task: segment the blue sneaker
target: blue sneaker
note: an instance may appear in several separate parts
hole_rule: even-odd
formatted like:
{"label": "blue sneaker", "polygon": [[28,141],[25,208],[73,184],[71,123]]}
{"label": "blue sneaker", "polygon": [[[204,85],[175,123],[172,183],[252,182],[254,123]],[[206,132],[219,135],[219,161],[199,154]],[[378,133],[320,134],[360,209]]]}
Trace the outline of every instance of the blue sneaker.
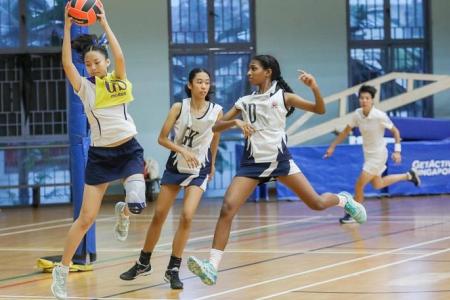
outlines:
{"label": "blue sneaker", "polygon": [[217,279],[217,271],[211,263],[207,260],[203,260],[203,261],[191,255],[188,259],[187,266],[188,264],[188,269],[194,274],[199,277],[204,284],[209,285],[213,285],[216,283]]}
{"label": "blue sneaker", "polygon": [[367,220],[367,215],[364,206],[353,199],[352,195],[347,192],[340,192],[338,195],[345,197],[347,199],[347,203],[345,204],[344,209],[357,223],[361,224],[366,222]]}

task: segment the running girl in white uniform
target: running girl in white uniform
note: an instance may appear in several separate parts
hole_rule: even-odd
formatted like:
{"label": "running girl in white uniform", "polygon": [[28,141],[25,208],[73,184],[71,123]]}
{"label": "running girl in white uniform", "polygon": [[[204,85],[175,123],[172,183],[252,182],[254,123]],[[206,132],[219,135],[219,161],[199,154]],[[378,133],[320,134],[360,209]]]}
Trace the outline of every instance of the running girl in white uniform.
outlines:
{"label": "running girl in white uniform", "polygon": [[[360,175],[355,185],[355,200],[362,204],[364,197],[364,188],[370,182],[375,189],[381,189],[400,181],[410,181],[419,187],[420,183],[420,179],[416,172],[412,169],[406,173],[402,174],[394,174],[382,177],[383,172],[385,171],[388,154],[384,137],[385,129],[390,130],[395,140],[394,152],[392,154],[393,161],[397,163],[401,163],[401,154],[400,133],[386,114],[373,106],[373,99],[377,91],[373,86],[363,85],[359,91],[359,97],[360,107],[353,114],[350,122],[331,144],[325,154],[325,158],[330,157],[333,153],[337,144],[343,141],[349,134],[354,127],[358,127],[361,133],[363,140],[364,164]],[[341,224],[356,222],[347,212],[340,220]]]}
{"label": "running girl in white uniform", "polygon": [[[251,60],[248,73],[248,77],[251,84],[257,87],[257,92],[239,99],[231,110],[214,126],[213,130],[219,132],[235,126],[241,128],[246,139],[245,148],[239,170],[227,190],[225,196],[219,219],[216,226],[213,243],[209,260],[201,260],[193,256],[189,257],[188,268],[206,284],[211,285],[216,283],[218,267],[229,237],[232,221],[239,209],[245,202],[258,184],[276,178],[297,194],[311,209],[320,210],[339,205],[361,223],[366,221],[366,213],[364,207],[353,200],[350,194],[343,192],[336,194],[327,193],[318,195],[292,159],[288,149],[285,128],[287,116],[296,108],[321,114],[325,113],[325,105],[318,86],[313,76],[305,73],[300,75],[299,79],[312,90],[315,97],[315,103],[307,102],[293,92],[281,76],[280,68],[276,59],[269,55],[258,55]],[[243,120],[235,119],[241,113]]]}
{"label": "running girl in white uniform", "polygon": [[[170,284],[172,289],[183,289],[183,284],[179,278],[179,273],[183,251],[189,236],[191,226],[191,222],[209,180],[214,175],[214,166],[220,135],[219,133],[213,133],[212,128],[215,123],[222,115],[222,107],[209,101],[210,79],[209,73],[205,69],[196,68],[189,73],[189,81],[185,89],[189,97],[181,102],[173,105],[164,124],[159,137],[159,144],[171,150],[161,182],[162,187],[156,203],[155,213],[148,229],[144,246],[136,263],[119,277],[124,280],[132,280],[141,275],[148,275],[153,271],[149,260],[160,236],[161,230],[168,213],[182,187],[185,189],[183,210],[177,231],[174,237],[172,247],[172,254],[164,278]],[[167,137],[173,128],[174,134],[173,141]]]}
{"label": "running girl in white uniform", "polygon": [[66,7],[63,45],[62,50],[62,64],[67,78],[82,101],[90,127],[90,133],[91,143],[88,154],[88,159],[85,171],[85,182],[82,206],[79,217],[72,225],[68,233],[62,258],[61,264],[53,269],[53,281],[51,287],[52,292],[57,299],[67,299],[67,278],[69,270],[69,265],[80,242],[85,234],[94,222],[99,211],[104,194],[110,182],[119,179],[123,179],[126,193],[126,202],[119,202],[115,207],[117,222],[114,229],[114,236],[121,241],[126,239],[128,232],[128,210],[134,213],[140,213],[145,206],[145,184],[143,175],[144,169],[143,149],[134,137],[137,133],[134,122],[127,110],[128,103],[133,100],[131,83],[127,80],[124,56],[118,42],[107,21],[103,11],[98,16],[98,20],[104,31],[109,42],[115,62],[115,69],[113,73],[107,73],[107,69],[110,63],[105,45],[94,35],[83,35],[73,41],[72,47],[81,55],[87,71],[91,77],[87,78],[81,76],[72,61],[71,38],[70,32],[72,23],[72,19],[68,16]]}

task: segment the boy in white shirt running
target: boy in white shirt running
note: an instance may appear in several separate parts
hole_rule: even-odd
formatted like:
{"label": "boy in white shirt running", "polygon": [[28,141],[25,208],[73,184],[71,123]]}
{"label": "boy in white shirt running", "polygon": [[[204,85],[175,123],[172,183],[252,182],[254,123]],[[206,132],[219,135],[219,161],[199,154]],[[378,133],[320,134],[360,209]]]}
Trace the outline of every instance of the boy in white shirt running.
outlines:
{"label": "boy in white shirt running", "polygon": [[[410,181],[419,187],[420,183],[420,179],[417,173],[412,169],[406,173],[400,174],[395,174],[382,177],[383,172],[385,171],[388,154],[384,137],[385,128],[390,130],[395,140],[394,152],[391,157],[395,163],[401,163],[401,154],[400,133],[386,114],[386,113],[374,107],[373,100],[377,91],[373,86],[363,85],[359,91],[359,97],[360,107],[353,114],[352,118],[345,128],[336,138],[331,144],[327,150],[324,157],[327,158],[333,154],[336,146],[346,138],[354,127],[359,127],[363,140],[364,162],[363,169],[355,185],[355,192],[354,199],[362,204],[364,197],[364,188],[370,182],[375,189],[381,189],[400,181]],[[341,224],[351,223],[355,222],[351,216],[346,213],[344,217],[339,220]]]}

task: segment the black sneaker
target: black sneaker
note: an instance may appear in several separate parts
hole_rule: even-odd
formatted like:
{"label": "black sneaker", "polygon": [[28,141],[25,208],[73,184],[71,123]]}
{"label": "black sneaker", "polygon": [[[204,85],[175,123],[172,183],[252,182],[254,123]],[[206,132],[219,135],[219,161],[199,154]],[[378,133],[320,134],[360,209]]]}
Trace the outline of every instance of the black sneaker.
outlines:
{"label": "black sneaker", "polygon": [[356,221],[352,218],[350,214],[347,213],[343,216],[345,217],[340,218],[339,221],[342,224],[347,224],[356,223]]}
{"label": "black sneaker", "polygon": [[408,180],[413,183],[416,187],[420,186],[421,182],[420,178],[416,171],[413,169],[412,169],[408,171],[409,175],[410,175],[411,179]]}
{"label": "black sneaker", "polygon": [[123,280],[133,280],[137,277],[142,276],[146,276],[151,274],[153,270],[152,269],[150,264],[146,265],[143,265],[138,262],[136,262],[134,266],[127,271],[121,274],[120,277]]}
{"label": "black sneaker", "polygon": [[183,289],[183,284],[180,279],[179,276],[179,269],[177,268],[172,268],[174,269],[166,270],[164,278],[165,281],[170,283],[171,289]]}

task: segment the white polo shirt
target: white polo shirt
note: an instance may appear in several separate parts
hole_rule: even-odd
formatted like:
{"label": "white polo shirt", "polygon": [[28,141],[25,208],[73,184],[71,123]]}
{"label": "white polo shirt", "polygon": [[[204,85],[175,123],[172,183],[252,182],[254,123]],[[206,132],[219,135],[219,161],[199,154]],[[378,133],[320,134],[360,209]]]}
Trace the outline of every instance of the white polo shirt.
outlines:
{"label": "white polo shirt", "polygon": [[96,109],[95,106],[96,90],[95,83],[95,79],[82,77],[80,90],[77,94],[80,98],[83,104],[84,108],[91,130],[91,146],[107,146],[117,142],[136,135],[137,133],[136,127],[132,118],[128,113],[127,108],[127,104],[122,104],[109,107]]}
{"label": "white polo shirt", "polygon": [[356,109],[348,125],[353,128],[354,127],[358,127],[361,133],[363,140],[363,149],[366,154],[372,154],[383,153],[386,149],[386,143],[384,137],[385,129],[392,129],[394,125],[385,112],[372,107],[367,117],[363,113],[361,108]]}

